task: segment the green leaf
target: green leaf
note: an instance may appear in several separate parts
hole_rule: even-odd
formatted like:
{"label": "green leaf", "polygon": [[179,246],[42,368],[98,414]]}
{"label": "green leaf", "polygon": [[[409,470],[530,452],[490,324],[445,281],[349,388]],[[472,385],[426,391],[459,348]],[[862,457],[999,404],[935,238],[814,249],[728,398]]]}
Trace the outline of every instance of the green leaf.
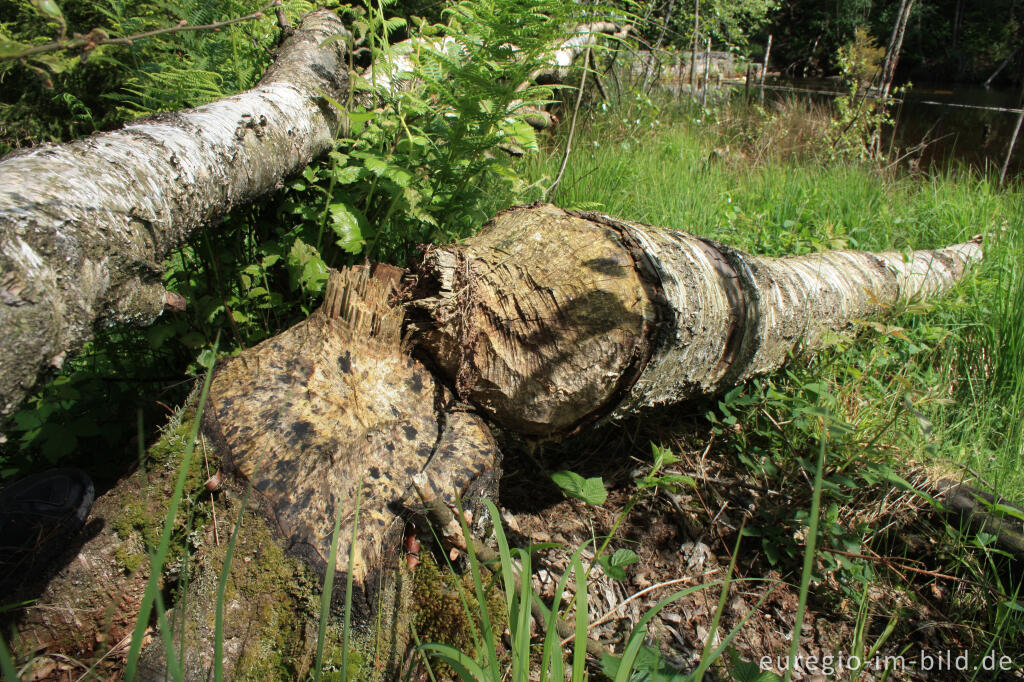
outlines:
{"label": "green leaf", "polygon": [[75,61],[56,53],[49,54],[38,54],[31,57],[30,60],[41,64],[45,66],[52,72],[56,74],[62,73],[72,66]]}
{"label": "green leaf", "polygon": [[353,123],[365,123],[373,120],[377,118],[380,113],[376,111],[365,111],[361,112],[350,112],[346,114],[349,121]]}
{"label": "green leaf", "polygon": [[363,228],[369,223],[364,215],[358,210],[343,202],[336,202],[329,205],[332,229],[339,238],[335,243],[348,253],[357,254],[362,251],[365,241],[363,234]]}
{"label": "green leaf", "polygon": [[4,33],[0,33],[0,59],[11,58],[18,56],[21,52],[30,46],[13,40]]}
{"label": "green leaf", "polygon": [[611,557],[603,556],[599,557],[598,561],[607,575],[613,579],[621,581],[626,579],[627,576],[624,567],[636,563],[638,559],[637,555],[632,550],[626,549],[618,549]]}
{"label": "green leaf", "polygon": [[60,23],[62,26],[65,25],[65,20],[61,10],[54,0],[30,0],[32,6],[36,9],[39,14],[48,19]]}
{"label": "green leaf", "polygon": [[216,353],[210,348],[206,348],[197,356],[196,362],[199,366],[208,369],[212,369],[216,361]]}
{"label": "green leaf", "polygon": [[[644,644],[639,650],[633,662],[629,679],[644,680],[644,682],[688,682],[690,678],[689,674],[675,669],[666,661],[659,650]],[[622,675],[620,669],[622,662],[621,657],[605,654],[601,660],[602,671],[611,679],[616,679]]]}
{"label": "green leaf", "polygon": [[772,682],[781,681],[782,678],[770,671],[761,671],[760,667],[755,663],[743,660],[735,648],[730,646],[727,650],[727,654],[729,659],[729,667],[731,674],[731,679],[735,682]]}
{"label": "green leaf", "polygon": [[345,185],[354,183],[363,178],[366,172],[364,168],[357,166],[345,166],[335,168],[333,172],[335,180],[338,184]]}
{"label": "green leaf", "polygon": [[146,331],[147,339],[151,347],[155,349],[162,347],[166,341],[173,337],[179,331],[172,325],[164,324],[150,326]]}
{"label": "green leaf", "polygon": [[181,343],[187,347],[195,349],[205,344],[206,343],[206,339],[201,333],[193,331],[183,335],[180,339]]}
{"label": "green leaf", "polygon": [[616,550],[610,559],[611,565],[622,567],[631,565],[638,562],[638,557],[635,552],[629,549],[623,548]]}
{"label": "green leaf", "polygon": [[370,154],[361,154],[365,167],[374,174],[379,176],[385,173],[389,166],[387,162],[378,156]]}
{"label": "green leaf", "polygon": [[319,293],[329,277],[326,265],[317,250],[297,237],[288,255],[288,266],[292,281],[292,287],[296,289],[300,288],[307,293]]}
{"label": "green leaf", "polygon": [[579,499],[594,506],[603,504],[607,498],[607,492],[600,477],[584,478],[575,472],[567,471],[560,471],[552,474],[551,478],[562,490],[567,496]]}
{"label": "green leaf", "polygon": [[77,446],[78,438],[70,429],[55,423],[47,424],[46,434],[41,448],[41,452],[44,458],[51,463],[55,463],[68,456]]}
{"label": "green leaf", "polygon": [[384,173],[384,177],[388,178],[397,185],[402,188],[408,187],[412,179],[412,174],[407,170],[397,165],[389,164]]}

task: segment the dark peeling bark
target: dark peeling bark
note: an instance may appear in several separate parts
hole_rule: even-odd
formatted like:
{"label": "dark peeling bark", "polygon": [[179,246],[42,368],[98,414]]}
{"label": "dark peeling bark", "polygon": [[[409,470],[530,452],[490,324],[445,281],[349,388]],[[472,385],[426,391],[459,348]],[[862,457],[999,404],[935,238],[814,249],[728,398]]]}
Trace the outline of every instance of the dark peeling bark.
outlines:
{"label": "dark peeling bark", "polygon": [[65,145],[45,145],[7,156],[0,164],[0,348],[0,417],[9,415],[48,367],[60,367],[67,353],[75,353],[90,338],[94,321],[149,323],[164,310],[164,292],[161,283],[161,261],[201,225],[226,214],[232,208],[280,186],[284,178],[330,147],[335,117],[319,93],[337,97],[348,82],[340,40],[321,48],[323,40],[345,29],[334,13],[318,10],[306,16],[295,33],[282,44],[275,61],[255,89],[192,110],[163,114],[134,122],[115,132],[97,135]]}

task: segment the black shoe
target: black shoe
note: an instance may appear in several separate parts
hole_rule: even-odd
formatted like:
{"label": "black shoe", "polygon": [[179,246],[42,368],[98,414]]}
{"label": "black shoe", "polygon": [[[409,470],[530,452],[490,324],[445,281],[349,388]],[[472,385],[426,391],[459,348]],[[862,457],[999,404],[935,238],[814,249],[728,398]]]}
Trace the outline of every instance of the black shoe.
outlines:
{"label": "black shoe", "polygon": [[93,483],[83,471],[69,468],[48,470],[13,482],[0,491],[0,590],[5,592],[39,577],[42,570],[67,547],[69,542],[83,526],[93,503],[95,495]]}

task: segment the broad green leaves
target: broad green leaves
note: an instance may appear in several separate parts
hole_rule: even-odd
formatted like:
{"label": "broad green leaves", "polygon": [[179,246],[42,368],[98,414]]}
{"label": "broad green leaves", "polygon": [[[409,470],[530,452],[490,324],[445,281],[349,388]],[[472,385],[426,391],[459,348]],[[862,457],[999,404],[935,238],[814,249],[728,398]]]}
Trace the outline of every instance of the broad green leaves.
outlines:
{"label": "broad green leaves", "polygon": [[572,471],[560,471],[552,474],[551,478],[562,490],[567,496],[581,500],[592,505],[601,505],[606,501],[607,491],[600,477],[584,478]]}
{"label": "broad green leaves", "polygon": [[363,235],[368,226],[365,216],[358,210],[345,203],[337,202],[329,205],[330,223],[333,230],[338,237],[336,244],[348,253],[357,254],[362,251],[365,241]]}
{"label": "broad green leaves", "polygon": [[626,579],[625,567],[632,565],[638,562],[638,556],[632,550],[626,549],[617,549],[611,556],[603,555],[598,558],[598,562],[606,574],[613,579],[622,581]]}

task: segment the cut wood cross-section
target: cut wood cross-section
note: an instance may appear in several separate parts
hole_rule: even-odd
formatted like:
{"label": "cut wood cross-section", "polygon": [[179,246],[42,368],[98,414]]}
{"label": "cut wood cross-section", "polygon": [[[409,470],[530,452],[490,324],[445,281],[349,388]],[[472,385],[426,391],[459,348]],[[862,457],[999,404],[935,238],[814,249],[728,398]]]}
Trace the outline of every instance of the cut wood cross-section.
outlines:
{"label": "cut wood cross-section", "polygon": [[[501,457],[480,415],[517,434],[535,437],[561,436],[595,421],[709,395],[780,367],[797,347],[814,348],[829,331],[839,331],[900,301],[940,294],[960,279],[969,263],[982,258],[978,242],[907,254],[836,251],[791,258],[758,258],[689,234],[543,204],[506,210],[464,244],[429,248],[420,267],[408,274],[405,311],[386,296],[395,277],[384,270],[371,279],[364,268],[333,274],[323,306],[306,321],[224,363],[214,374],[206,427],[229,467],[253,484],[269,518],[291,550],[323,570],[333,518],[341,514],[343,547],[351,536],[358,480],[369,486],[360,504],[356,581],[379,574],[383,545],[394,545],[401,515],[416,504],[412,476],[425,471],[441,495],[494,489],[477,483],[499,470]],[[398,339],[404,313],[407,338],[434,361],[424,365]],[[334,569],[349,571],[348,551],[342,551]],[[439,378],[426,369],[433,364],[445,375]]]}

